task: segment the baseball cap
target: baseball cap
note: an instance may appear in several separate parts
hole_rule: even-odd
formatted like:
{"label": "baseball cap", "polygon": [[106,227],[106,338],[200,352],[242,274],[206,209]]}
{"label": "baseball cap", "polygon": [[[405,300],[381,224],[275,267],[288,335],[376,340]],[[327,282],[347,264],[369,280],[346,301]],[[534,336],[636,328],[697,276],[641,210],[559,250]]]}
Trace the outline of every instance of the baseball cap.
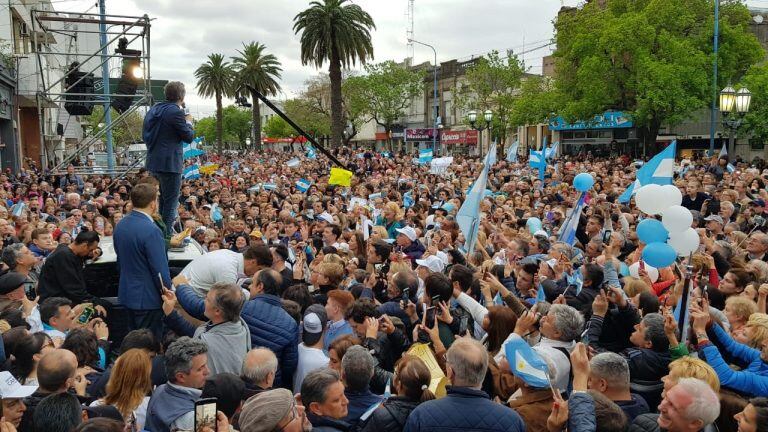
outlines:
{"label": "baseball cap", "polygon": [[3,295],[7,294],[19,288],[26,280],[26,276],[23,275],[17,272],[10,271],[0,276],[0,294]]}
{"label": "baseball cap", "polygon": [[327,212],[324,212],[317,216],[318,219],[325,222],[333,224],[334,222],[332,215]]}
{"label": "baseball cap", "polygon": [[706,221],[714,221],[724,225],[724,222],[721,216],[717,215],[711,215],[703,219]]}
{"label": "baseball cap", "polygon": [[34,385],[22,385],[14,378],[10,372],[4,371],[0,373],[0,397],[3,399],[15,399],[28,397],[38,389],[38,386]]}
{"label": "baseball cap", "polygon": [[295,402],[292,392],[286,389],[278,388],[260,393],[247,400],[242,409],[239,420],[240,429],[244,431],[255,432],[269,432],[275,430],[279,423],[290,413],[294,406]]}
{"label": "baseball cap", "polygon": [[415,261],[418,266],[422,266],[428,268],[432,272],[436,273],[440,273],[444,270],[445,264],[442,259],[436,256],[429,256],[423,259],[419,259],[415,260]]}
{"label": "baseball cap", "polygon": [[760,207],[765,207],[765,201],[759,198],[752,201],[751,200],[751,204]]}
{"label": "baseball cap", "polygon": [[418,237],[417,233],[416,233],[415,229],[409,226],[405,226],[407,227],[395,229],[397,232],[404,235],[412,241],[416,241]]}
{"label": "baseball cap", "polygon": [[322,336],[323,332],[327,325],[328,318],[324,306],[317,304],[307,306],[302,322],[302,339],[305,345],[313,345],[317,343]]}

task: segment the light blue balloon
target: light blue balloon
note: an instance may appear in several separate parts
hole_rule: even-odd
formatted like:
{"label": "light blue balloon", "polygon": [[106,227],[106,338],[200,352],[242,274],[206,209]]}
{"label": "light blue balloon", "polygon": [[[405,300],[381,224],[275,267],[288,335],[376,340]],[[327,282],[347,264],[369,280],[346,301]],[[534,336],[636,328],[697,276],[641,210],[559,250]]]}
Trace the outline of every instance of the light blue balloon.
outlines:
{"label": "light blue balloon", "polygon": [[588,173],[580,173],[575,177],[573,181],[573,185],[576,190],[580,192],[585,192],[591,189],[595,182],[593,177]]}
{"label": "light blue balloon", "polygon": [[533,234],[537,231],[542,230],[542,226],[543,226],[542,222],[539,218],[535,217],[532,217],[527,219],[526,226],[530,232],[532,234]]}
{"label": "light blue balloon", "polygon": [[657,242],[661,243],[665,243],[669,235],[668,232],[661,222],[655,219],[643,219],[637,226],[636,231],[639,239],[645,244],[649,244]]}
{"label": "light blue balloon", "polygon": [[656,242],[647,244],[642,253],[642,257],[645,262],[651,266],[660,269],[669,266],[674,263],[677,257],[677,253],[672,247],[665,243],[659,242]]}

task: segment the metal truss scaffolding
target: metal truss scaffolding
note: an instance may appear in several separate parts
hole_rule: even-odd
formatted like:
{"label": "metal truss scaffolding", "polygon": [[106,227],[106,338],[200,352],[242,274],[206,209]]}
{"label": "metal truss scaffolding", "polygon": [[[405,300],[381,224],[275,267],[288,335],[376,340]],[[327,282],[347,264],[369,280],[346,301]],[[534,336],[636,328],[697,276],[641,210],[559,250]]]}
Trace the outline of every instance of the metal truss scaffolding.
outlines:
{"label": "metal truss scaffolding", "polygon": [[[120,46],[141,46],[140,54],[132,53],[130,59],[139,61],[140,72],[136,73],[138,88],[130,107],[102,127],[84,130],[84,136],[75,146],[53,169],[53,174],[63,174],[69,164],[86,153],[106,136],[107,132],[126,122],[130,114],[153,104],[150,82],[150,19],[146,14],[142,17],[38,10],[32,9],[31,14],[32,32],[38,71],[38,91],[36,95],[43,166],[53,159],[53,152],[46,139],[45,118],[46,110],[63,109],[66,103],[75,103],[93,106],[103,106],[106,112],[116,98],[126,99],[126,94],[120,94],[111,85],[108,95],[92,86],[91,91],[75,93],[74,89],[81,89],[83,80],[95,76],[102,76],[102,85],[110,79],[100,71],[107,70],[111,59],[122,64],[126,57],[120,50],[114,48]],[[101,38],[96,50],[92,46],[87,49],[61,52],[45,49],[46,45],[38,45],[38,40],[44,41],[57,34],[77,41],[78,37],[93,40],[93,34],[101,36],[103,32],[107,36]],[[47,79],[44,69],[44,56],[60,56],[68,58],[61,77]],[[77,170],[85,174],[96,173],[120,177],[137,167],[136,163],[116,167],[110,171],[103,167],[84,167]],[[129,131],[136,141],[141,141],[141,131]],[[80,64],[77,68],[70,67],[73,62]]]}

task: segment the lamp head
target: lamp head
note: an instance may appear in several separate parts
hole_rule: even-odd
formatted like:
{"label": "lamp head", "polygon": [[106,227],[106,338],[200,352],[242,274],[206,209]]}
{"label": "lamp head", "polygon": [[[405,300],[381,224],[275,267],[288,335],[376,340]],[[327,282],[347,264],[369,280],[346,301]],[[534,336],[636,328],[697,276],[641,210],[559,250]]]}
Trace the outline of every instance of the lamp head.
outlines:
{"label": "lamp head", "polygon": [[475,123],[477,119],[477,112],[478,111],[472,110],[468,112],[467,117],[470,123]]}
{"label": "lamp head", "polygon": [[719,106],[721,113],[727,114],[732,112],[734,108],[736,101],[736,93],[733,87],[729,85],[720,92],[719,101]]}
{"label": "lamp head", "polygon": [[486,110],[484,113],[484,121],[485,119],[486,123],[490,123],[491,122],[493,118],[493,114],[491,110]]}

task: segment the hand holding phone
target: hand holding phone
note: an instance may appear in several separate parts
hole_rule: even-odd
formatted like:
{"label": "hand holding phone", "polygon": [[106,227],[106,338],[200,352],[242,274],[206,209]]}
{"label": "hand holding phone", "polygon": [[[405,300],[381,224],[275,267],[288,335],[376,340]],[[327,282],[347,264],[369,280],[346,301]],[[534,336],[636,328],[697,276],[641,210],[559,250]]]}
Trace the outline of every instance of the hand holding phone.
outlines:
{"label": "hand holding phone", "polygon": [[205,399],[200,399],[195,402],[194,417],[194,431],[203,431],[207,430],[217,432],[217,398],[203,398]]}

